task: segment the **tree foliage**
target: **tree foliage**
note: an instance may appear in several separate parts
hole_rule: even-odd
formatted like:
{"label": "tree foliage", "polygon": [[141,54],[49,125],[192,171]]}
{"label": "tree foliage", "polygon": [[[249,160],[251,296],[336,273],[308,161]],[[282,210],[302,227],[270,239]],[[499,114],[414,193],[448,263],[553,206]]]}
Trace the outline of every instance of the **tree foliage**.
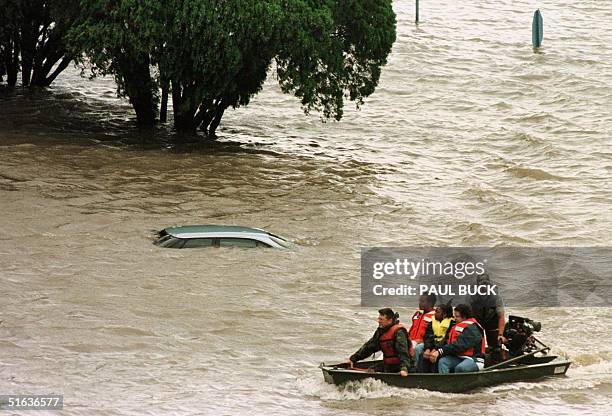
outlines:
{"label": "tree foliage", "polygon": [[395,17],[389,0],[323,0],[290,1],[286,10],[286,34],[279,48],[277,58],[279,82],[284,92],[291,92],[300,98],[306,111],[313,109],[323,112],[325,117],[334,117],[338,120],[342,117],[344,101],[347,97],[359,105],[363,103],[364,98],[373,93],[379,79],[381,70],[395,40]]}
{"label": "tree foliage", "polygon": [[273,70],[283,91],[298,96],[305,111],[319,111],[324,118],[341,119],[346,99],[361,105],[366,97],[373,93],[395,38],[395,17],[390,0],[0,0],[0,7],[7,12],[0,18],[0,55],[7,69],[8,78],[14,81],[16,64],[21,64],[23,84],[48,85],[73,57],[91,69],[93,74],[113,75],[117,82],[119,94],[127,96],[134,107],[139,124],[152,125],[159,115],[165,121],[165,107],[171,94],[175,129],[193,131],[199,127],[213,134],[227,108],[245,106],[261,89],[268,73]]}
{"label": "tree foliage", "polygon": [[199,127],[213,134],[226,108],[247,105],[252,97],[260,91],[273,63],[282,90],[300,98],[305,111],[319,110],[325,118],[341,119],[345,98],[362,105],[365,97],[373,93],[395,38],[395,17],[389,0],[81,0],[82,16],[72,28],[68,38],[75,51],[82,51],[97,73],[112,73],[118,81],[120,92],[129,96],[140,122],[151,125],[157,108],[157,92],[162,89],[162,114],[165,108],[164,95],[171,91],[175,127],[179,130],[194,130]]}

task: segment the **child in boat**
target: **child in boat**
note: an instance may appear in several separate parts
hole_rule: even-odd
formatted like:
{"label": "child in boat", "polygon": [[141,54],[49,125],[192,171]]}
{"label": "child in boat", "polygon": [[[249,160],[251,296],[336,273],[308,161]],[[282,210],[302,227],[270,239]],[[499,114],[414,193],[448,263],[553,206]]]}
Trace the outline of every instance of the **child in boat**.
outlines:
{"label": "child in boat", "polygon": [[422,356],[417,358],[417,372],[424,373],[435,372],[435,364],[430,362],[430,352],[436,349],[443,344],[443,341],[448,330],[454,323],[453,316],[453,310],[450,304],[440,304],[436,306],[434,318],[432,321],[427,327],[425,334]]}

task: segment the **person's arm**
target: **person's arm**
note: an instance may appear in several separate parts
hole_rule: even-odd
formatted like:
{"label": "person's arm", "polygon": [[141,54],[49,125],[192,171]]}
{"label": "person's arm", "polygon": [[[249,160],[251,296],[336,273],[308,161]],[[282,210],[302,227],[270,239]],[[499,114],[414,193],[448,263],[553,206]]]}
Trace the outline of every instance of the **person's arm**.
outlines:
{"label": "person's arm", "polygon": [[424,350],[425,350],[433,348],[435,344],[435,340],[433,330],[433,324],[431,321],[427,326],[425,333],[424,340]]}
{"label": "person's arm", "polygon": [[409,354],[409,349],[410,341],[409,336],[406,330],[398,330],[395,336],[395,347],[398,357],[400,361],[400,372],[407,372],[411,365],[411,360]]}
{"label": "person's arm", "polygon": [[373,337],[365,343],[363,344],[361,348],[348,359],[353,363],[357,362],[366,358],[380,350],[379,339],[379,331],[376,331]]}
{"label": "person's arm", "polygon": [[454,319],[451,319],[451,320],[443,338],[439,345],[444,345],[448,343],[448,339],[450,335],[450,332],[454,325],[456,325],[456,323]]}
{"label": "person's arm", "polygon": [[462,334],[458,337],[456,341],[451,344],[444,345],[438,349],[440,356],[451,355],[458,355],[462,352],[470,348],[479,348],[482,341],[482,335],[476,323],[465,328]]}
{"label": "person's arm", "polygon": [[505,315],[503,309],[500,313],[498,310],[498,332],[500,336],[504,336],[503,335],[505,328]]}
{"label": "person's arm", "polygon": [[[424,342],[424,332],[422,329],[423,322],[424,323],[428,324],[425,320],[425,313],[423,313],[420,318],[420,319],[416,321],[417,323],[418,321],[418,327],[415,327],[415,329],[414,333],[410,332],[409,331],[409,336],[412,336],[412,339],[411,339],[413,347],[419,344]],[[415,320],[413,318],[413,325],[412,325],[414,328],[415,322],[414,324]],[[412,332],[412,328],[411,326],[411,330]]]}
{"label": "person's arm", "polygon": [[498,295],[496,299],[496,312],[498,316],[498,343],[502,343],[506,341],[505,337],[503,336],[505,328],[505,307],[502,296]]}

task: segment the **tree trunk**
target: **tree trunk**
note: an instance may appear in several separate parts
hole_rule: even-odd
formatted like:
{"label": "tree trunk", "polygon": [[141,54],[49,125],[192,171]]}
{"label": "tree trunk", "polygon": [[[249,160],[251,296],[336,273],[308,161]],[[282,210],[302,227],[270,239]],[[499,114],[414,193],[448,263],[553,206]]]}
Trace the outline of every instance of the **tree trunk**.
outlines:
{"label": "tree trunk", "polygon": [[29,86],[31,78],[36,48],[36,33],[38,32],[38,28],[34,29],[35,22],[29,21],[26,16],[22,24],[21,31],[21,56],[22,86]]}
{"label": "tree trunk", "polygon": [[[59,39],[51,37],[47,39],[47,40],[44,46],[37,49],[34,61],[33,70],[30,85],[42,87],[49,86],[59,73],[67,67],[71,59],[65,55],[65,51],[62,45],[59,44]],[[51,75],[49,74],[53,69],[56,64],[57,66]]]}
{"label": "tree trunk", "polygon": [[202,131],[208,134],[208,127],[215,114],[215,104],[214,100],[210,99],[205,99],[200,106],[197,117],[198,117],[198,123]]}
{"label": "tree trunk", "polygon": [[18,61],[11,59],[7,62],[6,66],[7,76],[7,82],[8,86],[13,87],[15,86],[17,82],[18,68]]}
{"label": "tree trunk", "polygon": [[202,115],[201,126],[201,130],[205,132],[207,135],[214,136],[225,110],[228,106],[227,102],[222,99],[218,99],[214,102],[210,100],[203,103],[202,106],[206,106],[205,111],[201,108]]}
{"label": "tree trunk", "polygon": [[0,83],[4,81],[4,77],[6,74],[6,62],[5,64],[6,59],[5,48],[8,46],[0,44]]}
{"label": "tree trunk", "polygon": [[182,87],[179,82],[173,82],[172,85],[173,110],[174,116],[174,126],[177,131],[182,132],[193,132],[197,129],[196,118],[197,104],[194,105],[194,97],[195,87]]}
{"label": "tree trunk", "polygon": [[40,84],[37,84],[42,87],[46,87],[49,86],[62,71],[67,68],[72,59],[72,58],[67,56],[63,58],[63,59],[58,65],[54,71],[48,76],[44,77]]}
{"label": "tree trunk", "polygon": [[184,115],[182,109],[183,108],[182,89],[180,82],[172,81],[172,99],[174,119],[174,126],[176,130],[181,130],[181,127],[184,123],[183,119]]}
{"label": "tree trunk", "polygon": [[155,112],[153,107],[151,98],[150,94],[145,93],[143,94],[134,94],[130,97],[130,101],[136,113],[137,119],[137,124],[143,126],[153,126],[155,123]]}
{"label": "tree trunk", "polygon": [[168,81],[164,80],[162,80],[161,94],[162,94],[161,98],[160,113],[160,122],[162,123],[166,123],[167,121],[167,111],[168,101],[169,85]]}
{"label": "tree trunk", "polygon": [[204,133],[208,134],[208,126],[213,117],[215,108],[214,101],[209,98],[203,100],[199,107],[195,117],[195,123]]}
{"label": "tree trunk", "polygon": [[124,56],[118,60],[120,69],[119,73],[122,77],[125,84],[125,89],[131,103],[136,113],[137,119],[137,124],[144,126],[153,126],[155,122],[157,106],[156,97],[154,93],[155,85],[150,75],[149,60],[149,56],[130,57]]}
{"label": "tree trunk", "polygon": [[220,123],[222,117],[227,106],[222,102],[221,102],[216,111],[213,119],[210,124],[208,128],[208,134],[212,136],[215,136],[216,130]]}
{"label": "tree trunk", "polygon": [[17,84],[17,78],[19,67],[19,33],[15,30],[11,39],[7,43],[7,48],[5,51],[5,61],[7,78],[7,82],[8,86],[13,87]]}
{"label": "tree trunk", "polygon": [[40,28],[38,23],[34,22],[36,30],[34,31],[35,37],[31,40],[32,44],[28,47],[32,48],[33,59],[31,63],[31,76],[28,83],[32,86],[45,87],[49,86],[62,71],[67,68],[72,58],[67,52],[64,44],[62,38],[64,34],[58,26],[52,26],[50,30],[51,23],[49,20]]}
{"label": "tree trunk", "polygon": [[[50,36],[48,36],[48,23],[39,32],[40,41],[37,40],[36,48],[33,63],[32,77],[30,81],[30,85],[39,86],[46,77],[46,73],[43,74],[43,65],[46,57],[48,58],[49,52],[49,47],[52,41]],[[50,58],[46,60],[49,62]],[[53,64],[58,61],[56,60]]]}

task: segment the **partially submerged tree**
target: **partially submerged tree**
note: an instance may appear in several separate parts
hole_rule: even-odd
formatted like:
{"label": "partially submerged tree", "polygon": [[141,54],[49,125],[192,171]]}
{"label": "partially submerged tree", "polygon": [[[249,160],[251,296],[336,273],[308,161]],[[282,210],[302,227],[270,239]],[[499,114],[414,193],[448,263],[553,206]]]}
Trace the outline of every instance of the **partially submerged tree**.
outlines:
{"label": "partially submerged tree", "polygon": [[[22,32],[22,69],[24,84],[42,87],[49,86],[62,71],[66,69],[74,57],[66,48],[64,37],[74,18],[79,11],[75,1],[65,0],[31,0],[31,4],[38,13],[32,13],[27,25],[23,26],[28,28],[27,38],[23,29]],[[30,83],[26,82],[29,77]]]}
{"label": "partially submerged tree", "polygon": [[17,73],[21,70],[22,84],[43,87],[49,86],[56,78],[70,63],[72,57],[65,47],[64,38],[65,33],[78,9],[75,1],[63,0],[0,0],[0,9],[3,13],[0,17],[0,67],[5,68],[8,85],[15,86],[17,79]]}
{"label": "partially submerged tree", "polygon": [[182,23],[169,26],[169,34],[159,61],[160,72],[171,81],[175,129],[180,130],[195,130],[199,126],[213,134],[226,108],[248,104],[251,97],[260,91],[280,40],[280,30],[283,19],[281,1],[240,0],[212,1],[189,0],[178,1],[177,14],[171,17],[172,21]]}
{"label": "partially submerged tree", "polygon": [[193,131],[200,127],[213,135],[226,108],[247,105],[252,97],[260,91],[272,64],[276,61],[276,70],[282,90],[299,97],[306,112],[313,110],[321,111],[324,118],[341,119],[346,98],[359,104],[374,91],[395,38],[395,17],[390,0],[85,0],[81,0],[82,15],[70,30],[68,39],[74,50],[85,52],[83,60],[91,64],[95,73],[112,74],[117,81],[120,93],[128,96],[135,110],[139,124],[151,125],[156,119],[159,87],[162,91],[161,116],[164,120],[167,94],[171,91],[175,129],[182,131]]}
{"label": "partially submerged tree", "polygon": [[10,86],[15,86],[17,82],[17,77],[19,70],[20,43],[20,29],[19,24],[21,20],[21,14],[22,10],[19,3],[14,0],[0,0],[0,10],[3,10],[0,14],[0,76],[7,75],[7,84]]}
{"label": "partially submerged tree", "polygon": [[157,40],[161,40],[164,31],[161,10],[163,2],[153,0],[147,1],[121,0],[81,0],[81,14],[75,21],[68,32],[66,39],[71,49],[75,54],[80,53],[76,61],[90,67],[93,75],[113,75],[118,86],[118,95],[128,97],[136,113],[138,123],[142,125],[153,125],[157,114],[158,92],[159,87],[151,71],[151,60]]}

